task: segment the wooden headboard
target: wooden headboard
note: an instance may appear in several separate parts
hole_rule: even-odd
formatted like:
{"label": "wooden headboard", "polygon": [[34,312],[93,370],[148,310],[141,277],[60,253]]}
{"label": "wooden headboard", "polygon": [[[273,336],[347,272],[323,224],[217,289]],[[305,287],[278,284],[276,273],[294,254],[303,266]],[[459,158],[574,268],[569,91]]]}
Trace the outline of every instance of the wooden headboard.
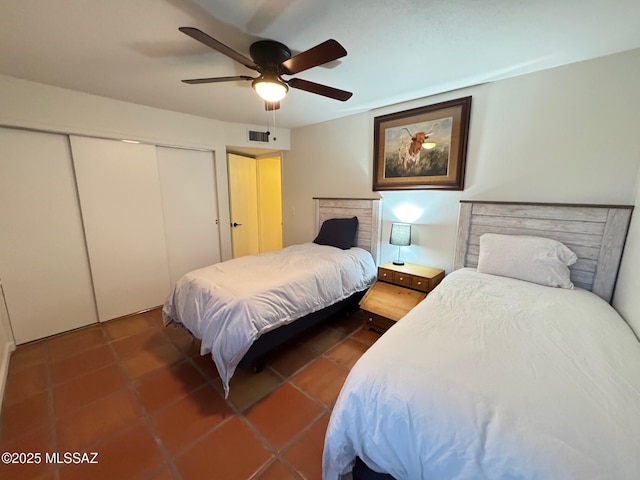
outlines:
{"label": "wooden headboard", "polygon": [[525,203],[470,201],[461,201],[454,264],[455,269],[466,267],[476,267],[478,262],[479,246],[479,237],[484,233],[496,233],[516,235],[526,235],[550,238],[565,243],[579,258],[571,268],[571,280],[576,286],[593,292],[607,301],[611,302],[633,207],[625,206]]}
{"label": "wooden headboard", "polygon": [[380,199],[348,198],[319,198],[314,198],[315,224],[314,238],[319,231],[320,227],[325,220],[332,218],[347,218],[355,216],[358,218],[358,233],[357,246],[370,252],[377,264],[379,263],[378,250],[380,235],[381,221],[381,217],[380,213],[381,203]]}

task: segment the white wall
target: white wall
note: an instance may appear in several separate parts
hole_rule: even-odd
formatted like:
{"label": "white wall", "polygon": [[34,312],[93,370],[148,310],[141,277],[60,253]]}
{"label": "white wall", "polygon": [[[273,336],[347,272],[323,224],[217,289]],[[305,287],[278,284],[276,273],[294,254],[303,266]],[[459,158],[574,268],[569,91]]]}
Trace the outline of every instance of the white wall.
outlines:
{"label": "white wall", "polygon": [[288,245],[311,241],[314,229],[313,197],[359,197],[368,198],[375,196],[371,190],[371,170],[370,151],[373,137],[369,115],[365,113],[292,131],[292,150],[283,153],[282,172],[283,218],[283,244]]}
{"label": "white wall", "polygon": [[640,340],[640,274],[638,273],[640,269],[640,169],[637,179],[635,206],[629,230],[613,301],[613,305],[634,330]]}
{"label": "white wall", "polygon": [[[312,196],[365,196],[380,195],[383,199],[384,239],[395,216],[392,209],[406,202],[425,209],[415,227],[419,244],[405,250],[415,260],[450,270],[452,266],[458,203],[462,199],[631,204],[635,197],[635,179],[639,166],[640,136],[636,131],[640,121],[640,92],[636,84],[640,75],[640,49],[633,51],[470,88],[294,130],[292,134],[292,149],[283,156],[285,244],[309,241],[313,233]],[[473,96],[465,191],[373,192],[371,188],[373,149],[373,118],[377,116],[467,95]],[[388,260],[398,252],[392,248],[383,248],[382,260]]]}
{"label": "white wall", "polygon": [[[247,125],[231,123],[225,123],[225,129],[224,133],[225,143],[233,152],[235,146],[243,148],[248,147],[261,149],[278,150],[290,150],[290,129],[276,128],[273,125],[267,126],[265,121],[265,125]],[[248,130],[261,132],[270,131],[269,142],[266,143],[262,142],[250,141],[248,138]]]}
{"label": "white wall", "polygon": [[54,132],[119,139],[133,139],[154,144],[172,144],[189,147],[224,151],[224,124],[219,121],[144,106],[0,75],[0,124],[7,126],[16,126]]}
{"label": "white wall", "polygon": [[383,223],[381,261],[392,260],[397,254],[397,249],[388,245],[390,223],[399,219],[393,210],[405,203],[423,209],[413,229],[417,245],[403,248],[404,260],[452,270],[459,199],[614,204],[633,204],[636,196],[635,180],[640,166],[640,136],[637,131],[640,121],[640,49],[434,96],[291,131],[292,150],[283,155],[284,245],[309,241],[313,238],[312,196],[370,196],[379,194],[371,190],[373,151],[373,120],[376,116],[469,95],[473,96],[465,185],[464,191],[446,191],[378,192],[383,199]]}

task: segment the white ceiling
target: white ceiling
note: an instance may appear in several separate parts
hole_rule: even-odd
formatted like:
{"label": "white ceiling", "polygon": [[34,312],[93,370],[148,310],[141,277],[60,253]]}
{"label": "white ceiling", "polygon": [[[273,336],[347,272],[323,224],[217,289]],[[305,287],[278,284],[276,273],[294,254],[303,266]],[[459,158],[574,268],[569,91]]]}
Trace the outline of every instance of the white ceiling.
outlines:
{"label": "white ceiling", "polygon": [[291,88],[276,116],[276,127],[296,128],[424,96],[640,47],[640,0],[220,0],[0,0],[0,70],[2,74],[145,105],[227,121],[263,125],[268,115],[248,82],[186,85],[180,79],[238,75],[256,76],[254,72],[178,31],[178,26],[195,26],[247,57],[250,43],[259,39],[275,39],[289,46],[295,55],[333,37],[347,49],[349,55],[329,65],[301,72],[297,77],[354,92],[353,98],[344,103]]}

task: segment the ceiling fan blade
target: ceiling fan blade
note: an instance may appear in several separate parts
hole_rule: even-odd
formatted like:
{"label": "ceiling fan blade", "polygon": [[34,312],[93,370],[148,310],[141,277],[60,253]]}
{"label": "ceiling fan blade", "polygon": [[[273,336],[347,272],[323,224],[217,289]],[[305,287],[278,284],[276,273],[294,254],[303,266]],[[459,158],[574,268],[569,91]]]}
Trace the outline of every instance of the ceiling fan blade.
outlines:
{"label": "ceiling fan blade", "polygon": [[295,74],[316,66],[327,63],[347,55],[347,52],[337,40],[330,39],[283,62],[282,63],[283,73],[290,74]]}
{"label": "ceiling fan blade", "polygon": [[179,27],[180,31],[200,42],[240,63],[253,70],[257,70],[257,67],[253,61],[220,42],[198,29],[193,27]]}
{"label": "ceiling fan blade", "polygon": [[303,90],[308,92],[313,93],[335,99],[341,101],[347,101],[353,94],[350,92],[305,80],[295,78],[287,81],[288,85],[294,88]]}
{"label": "ceiling fan blade", "polygon": [[214,83],[232,81],[248,80],[252,80],[255,78],[248,76],[228,76],[226,77],[217,77],[194,79],[182,80],[183,83],[192,84],[197,84]]}

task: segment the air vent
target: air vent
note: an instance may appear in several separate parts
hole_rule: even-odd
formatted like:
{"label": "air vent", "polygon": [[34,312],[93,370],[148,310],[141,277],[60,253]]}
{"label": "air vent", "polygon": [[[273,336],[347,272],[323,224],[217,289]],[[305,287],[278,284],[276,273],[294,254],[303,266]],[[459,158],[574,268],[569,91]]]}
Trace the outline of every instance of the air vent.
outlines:
{"label": "air vent", "polygon": [[249,130],[248,132],[249,136],[249,141],[258,142],[268,143],[269,142],[269,138],[270,132],[266,132],[254,131]]}

